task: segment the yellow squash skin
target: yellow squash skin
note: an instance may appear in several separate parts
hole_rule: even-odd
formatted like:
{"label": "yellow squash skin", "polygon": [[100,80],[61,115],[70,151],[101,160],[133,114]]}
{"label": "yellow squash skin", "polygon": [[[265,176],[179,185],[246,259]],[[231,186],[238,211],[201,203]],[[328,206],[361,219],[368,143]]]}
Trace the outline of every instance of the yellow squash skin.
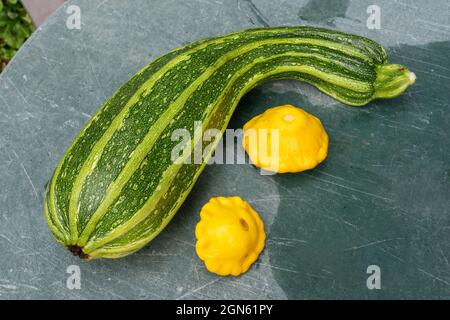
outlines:
{"label": "yellow squash skin", "polygon": [[197,254],[204,262],[208,271],[224,276],[231,275],[236,276],[247,271],[250,267],[257,259],[264,247],[266,237],[263,223],[257,212],[246,202],[239,197],[217,197],[211,198],[209,202],[204,205],[200,213],[200,220],[196,227],[195,233],[197,238],[196,249]]}
{"label": "yellow squash skin", "polygon": [[244,133],[243,146],[255,166],[270,171],[281,173],[294,173],[314,168],[326,158],[328,150],[328,136],[320,120],[316,117],[299,108],[289,105],[274,107],[267,110],[263,113],[253,118],[244,125]]}

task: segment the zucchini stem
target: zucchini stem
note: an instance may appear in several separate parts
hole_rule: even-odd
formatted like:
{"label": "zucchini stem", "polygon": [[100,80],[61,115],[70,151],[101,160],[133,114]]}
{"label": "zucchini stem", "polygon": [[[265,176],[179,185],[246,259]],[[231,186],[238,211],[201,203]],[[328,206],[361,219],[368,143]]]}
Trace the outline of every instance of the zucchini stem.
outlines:
{"label": "zucchini stem", "polygon": [[405,66],[397,64],[386,64],[376,67],[377,76],[374,84],[375,88],[374,98],[390,98],[395,97],[401,94],[410,86],[415,83],[416,79],[416,75],[405,67]]}

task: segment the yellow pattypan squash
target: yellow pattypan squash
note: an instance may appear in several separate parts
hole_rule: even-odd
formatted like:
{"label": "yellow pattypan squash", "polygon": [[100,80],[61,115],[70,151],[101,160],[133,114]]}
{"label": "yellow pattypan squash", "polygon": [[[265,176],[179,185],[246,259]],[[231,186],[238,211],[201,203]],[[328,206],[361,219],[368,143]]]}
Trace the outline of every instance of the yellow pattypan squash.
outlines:
{"label": "yellow pattypan squash", "polygon": [[244,125],[244,133],[243,146],[254,165],[263,169],[280,173],[293,172],[298,172],[314,168],[316,166],[326,158],[328,149],[328,136],[320,120],[316,117],[299,108],[289,105],[274,107],[267,110],[263,113],[253,118]]}
{"label": "yellow pattypan squash", "polygon": [[211,198],[209,202],[204,205],[200,213],[200,220],[196,227],[195,233],[197,238],[196,251],[200,259],[204,261],[206,267],[209,271],[223,276],[230,275],[236,276],[247,271],[252,263],[256,261],[264,246],[266,236],[264,230],[264,225],[257,212],[246,202],[239,197],[219,197]]}

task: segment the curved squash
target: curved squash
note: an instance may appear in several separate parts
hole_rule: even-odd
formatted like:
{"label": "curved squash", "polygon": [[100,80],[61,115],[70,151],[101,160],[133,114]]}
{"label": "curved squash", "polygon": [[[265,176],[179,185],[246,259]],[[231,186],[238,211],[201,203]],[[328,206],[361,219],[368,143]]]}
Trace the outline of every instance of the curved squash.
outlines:
{"label": "curved squash", "polygon": [[225,129],[240,98],[256,85],[269,80],[291,78],[309,82],[320,90],[349,105],[364,105],[376,98],[397,96],[413,83],[414,75],[402,66],[387,64],[386,52],[380,45],[366,38],[325,29],[305,27],[282,27],[249,30],[196,42],[163,55],[143,68],[112,96],[82,129],[60,161],[47,188],[45,200],[45,210],[47,221],[56,239],[81,258],[115,258],[127,255],[141,248],[155,237],[169,222],[187,196],[204,167],[206,159],[198,164],[177,164],[171,160],[171,151],[178,142],[170,139],[174,129],[185,128],[191,132],[192,144],[197,143],[194,133],[194,120],[200,120],[204,130],[211,128]]}

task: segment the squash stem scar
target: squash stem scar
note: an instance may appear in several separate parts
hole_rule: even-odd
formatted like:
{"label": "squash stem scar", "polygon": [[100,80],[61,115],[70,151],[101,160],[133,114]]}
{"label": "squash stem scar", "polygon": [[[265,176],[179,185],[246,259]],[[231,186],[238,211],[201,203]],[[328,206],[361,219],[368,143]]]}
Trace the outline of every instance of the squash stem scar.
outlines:
{"label": "squash stem scar", "polygon": [[77,245],[70,245],[66,247],[68,248],[68,250],[75,256],[77,256],[82,259],[86,260],[90,258],[91,257],[87,254],[83,252],[83,248]]}

